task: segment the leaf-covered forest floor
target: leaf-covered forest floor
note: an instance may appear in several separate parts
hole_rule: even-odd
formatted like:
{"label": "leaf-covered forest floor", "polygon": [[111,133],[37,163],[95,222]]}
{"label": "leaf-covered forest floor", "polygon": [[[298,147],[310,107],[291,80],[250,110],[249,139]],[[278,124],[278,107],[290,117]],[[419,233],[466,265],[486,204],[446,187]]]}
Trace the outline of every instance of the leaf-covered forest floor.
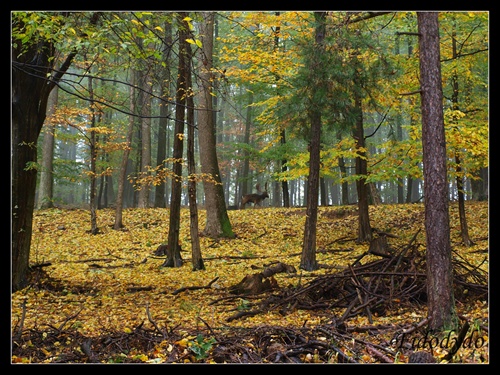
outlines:
{"label": "leaf-covered forest floor", "polygon": [[[423,204],[382,205],[370,206],[370,220],[378,238],[384,237],[382,252],[372,251],[369,243],[356,244],[357,228],[356,206],[319,207],[317,230],[317,271],[307,272],[299,269],[306,208],[250,208],[228,212],[236,238],[215,240],[207,237],[200,238],[205,271],[192,271],[188,208],[182,210],[180,237],[184,265],[178,268],[161,267],[166,257],[154,253],[168,238],[169,209],[125,209],[123,215],[124,231],[113,230],[114,209],[97,210],[100,234],[90,235],[90,212],[85,210],[54,209],[35,211],[30,262],[33,270],[29,287],[12,295],[12,363],[342,363],[408,363],[413,352],[429,352],[437,362],[466,363],[489,363],[488,324],[489,219],[487,202],[466,202],[469,235],[476,245],[469,247],[462,246],[457,202],[450,204],[451,241],[456,275],[455,301],[465,340],[459,340],[459,331],[434,334],[427,332],[425,290],[425,240]],[[241,281],[254,275],[269,288],[253,295],[235,294]],[[199,228],[204,229],[205,211],[199,210]],[[460,347],[452,348],[458,340]]]}

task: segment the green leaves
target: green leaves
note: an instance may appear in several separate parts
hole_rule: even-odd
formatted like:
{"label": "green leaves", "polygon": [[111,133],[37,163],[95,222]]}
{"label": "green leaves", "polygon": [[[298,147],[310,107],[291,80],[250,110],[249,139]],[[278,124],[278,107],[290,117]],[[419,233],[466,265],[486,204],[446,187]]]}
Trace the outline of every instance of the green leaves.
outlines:
{"label": "green leaves", "polygon": [[194,340],[189,342],[189,348],[195,355],[196,360],[199,360],[207,358],[209,351],[212,349],[213,345],[216,341],[214,338],[206,339],[202,334],[198,334]]}

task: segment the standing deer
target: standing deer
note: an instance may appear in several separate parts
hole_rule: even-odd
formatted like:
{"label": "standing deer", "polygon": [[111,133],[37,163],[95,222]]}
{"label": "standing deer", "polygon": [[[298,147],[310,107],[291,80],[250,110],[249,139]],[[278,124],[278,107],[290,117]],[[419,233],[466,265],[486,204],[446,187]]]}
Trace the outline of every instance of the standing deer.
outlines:
{"label": "standing deer", "polygon": [[241,202],[240,208],[244,208],[246,204],[250,202],[254,204],[254,209],[256,205],[260,205],[260,204],[265,198],[269,198],[269,196],[267,190],[267,182],[265,185],[265,191],[261,193],[260,190],[260,184],[257,184],[256,187],[258,193],[256,195],[255,193],[251,194],[247,194],[242,197]]}

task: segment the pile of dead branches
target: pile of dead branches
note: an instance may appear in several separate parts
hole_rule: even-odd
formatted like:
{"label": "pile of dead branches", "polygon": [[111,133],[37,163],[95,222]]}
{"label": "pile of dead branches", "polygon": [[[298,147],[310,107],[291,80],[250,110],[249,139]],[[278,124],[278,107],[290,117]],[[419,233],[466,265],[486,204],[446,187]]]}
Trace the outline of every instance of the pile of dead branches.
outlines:
{"label": "pile of dead branches", "polygon": [[[343,315],[335,318],[336,324],[341,325],[348,319],[361,314],[366,315],[372,324],[372,315],[383,316],[393,307],[425,305],[427,296],[425,252],[419,250],[420,246],[416,241],[418,231],[408,244],[400,249],[394,249],[389,246],[385,235],[379,236],[373,240],[368,251],[359,256],[346,268],[342,271],[317,277],[306,284],[295,287],[282,288],[259,302],[252,304],[254,308],[240,311],[228,318],[229,321],[270,311],[277,310],[284,315],[298,309],[308,310],[335,309],[343,309]],[[473,295],[481,297],[487,295],[487,274],[477,266],[472,266],[462,259],[454,258],[456,297]],[[378,255],[380,259],[363,263],[364,259],[370,254]]]}

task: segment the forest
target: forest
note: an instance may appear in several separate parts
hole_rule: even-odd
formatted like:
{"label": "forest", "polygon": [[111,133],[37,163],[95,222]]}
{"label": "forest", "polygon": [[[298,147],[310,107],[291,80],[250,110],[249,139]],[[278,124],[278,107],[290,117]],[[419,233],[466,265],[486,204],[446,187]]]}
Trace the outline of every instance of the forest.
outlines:
{"label": "forest", "polygon": [[489,363],[489,242],[488,173],[489,151],[489,12],[331,11],[49,12],[11,12],[12,81],[11,172],[11,363]]}

